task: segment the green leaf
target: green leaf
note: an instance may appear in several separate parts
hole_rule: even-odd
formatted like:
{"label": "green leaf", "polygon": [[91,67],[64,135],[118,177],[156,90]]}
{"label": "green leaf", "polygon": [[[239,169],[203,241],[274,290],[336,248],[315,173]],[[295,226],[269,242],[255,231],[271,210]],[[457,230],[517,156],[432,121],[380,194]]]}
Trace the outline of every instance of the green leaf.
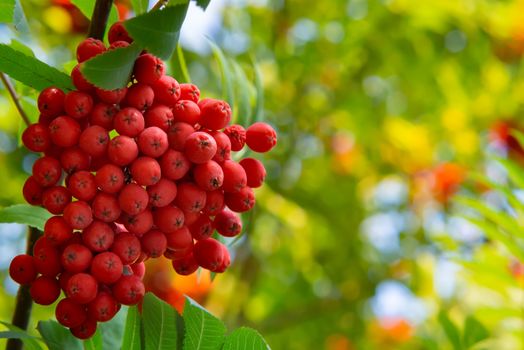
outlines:
{"label": "green leaf", "polygon": [[520,165],[515,162],[508,159],[498,157],[494,158],[505,168],[507,172],[509,177],[515,184],[517,186],[524,189],[524,174],[523,169]]}
{"label": "green leaf", "polygon": [[147,293],[144,299],[142,314],[144,323],[145,349],[150,350],[163,349],[167,350],[176,349],[177,345],[176,312],[170,305],[161,300],[151,293]]}
{"label": "green leaf", "polygon": [[483,340],[487,339],[489,337],[489,333],[485,326],[480,323],[477,319],[470,315],[466,319],[464,328],[463,341],[464,347],[467,349],[478,343]]}
{"label": "green leaf", "polygon": [[135,60],[143,49],[134,43],[127,47],[114,49],[98,55],[82,64],[81,70],[87,80],[99,87],[109,90],[125,87],[130,80]]}
{"label": "green leaf", "polygon": [[0,44],[0,71],[9,75],[10,77],[38,90],[42,90],[50,86],[55,86],[65,90],[74,89],[71,79],[68,75],[56,69],[37,59],[14,49],[8,45],[4,44]]}
{"label": "green leaf", "polygon": [[0,23],[11,23],[13,20],[15,5],[15,1],[13,0],[4,0],[0,2]]}
{"label": "green leaf", "polygon": [[197,303],[187,296],[183,316],[185,327],[184,350],[210,350],[219,349],[223,343],[226,329],[223,323]]}
{"label": "green leaf", "polygon": [[126,321],[124,334],[122,344],[122,349],[131,350],[141,350],[143,347],[141,339],[141,329],[142,325],[141,322],[140,315],[136,306],[133,306],[128,309],[127,317]]}
{"label": "green leaf", "polygon": [[454,350],[461,350],[461,344],[460,333],[456,325],[452,322],[444,311],[440,311],[438,315],[438,320],[444,331],[448,339],[452,345]]}
{"label": "green leaf", "polygon": [[196,0],[196,2],[197,6],[201,7],[205,11],[208,6],[211,0]]}
{"label": "green leaf", "polygon": [[125,21],[124,25],[131,36],[137,44],[148,49],[149,52],[163,59],[168,59],[174,51],[178,42],[181,27],[187,12],[188,4],[183,5],[169,6],[161,10],[157,10],[146,13]]}
{"label": "green leaf", "polygon": [[37,328],[50,350],[65,350],[63,349],[72,350],[81,350],[83,347],[81,341],[73,336],[70,331],[63,327],[54,320],[50,320],[46,321],[39,321]]}
{"label": "green leaf", "polygon": [[[93,14],[94,7],[96,2],[92,0],[71,0],[71,3],[77,7],[84,16],[89,20]],[[112,5],[109,15],[107,25],[108,27],[119,20],[118,11],[115,5]]]}
{"label": "green leaf", "polygon": [[14,338],[19,339],[23,342],[25,350],[42,350],[43,348],[37,340],[42,340],[42,339],[31,335],[24,330],[18,327],[13,325],[6,322],[0,321],[2,325],[10,330],[5,332],[0,332],[0,338]]}
{"label": "green leaf", "polygon": [[102,337],[99,329],[97,327],[97,329],[94,335],[90,338],[83,341],[84,349],[85,350],[102,350],[103,348]]}
{"label": "green leaf", "polygon": [[146,12],[148,9],[149,1],[147,0],[131,0],[133,9],[135,13],[135,15],[139,15]]}
{"label": "green leaf", "polygon": [[100,323],[98,327],[102,336],[102,349],[121,349],[122,341],[125,329],[126,319],[128,312],[128,307],[123,306],[119,312],[108,322]]}
{"label": "green leaf", "polygon": [[266,350],[270,349],[270,348],[263,338],[256,330],[250,328],[244,327],[235,330],[227,337],[222,350],[242,350],[246,349],[255,350]]}
{"label": "green leaf", "polygon": [[255,104],[253,112],[255,122],[262,121],[264,118],[263,112],[264,110],[264,92],[263,87],[262,74],[258,65],[253,62],[254,76],[254,81],[256,93]]}
{"label": "green leaf", "polygon": [[34,227],[38,229],[43,230],[45,223],[52,215],[46,210],[44,208],[33,206],[26,204],[18,204],[0,209],[0,223],[14,223],[25,224]]}
{"label": "green leaf", "polygon": [[213,55],[217,61],[219,68],[221,76],[222,92],[222,99],[228,102],[230,106],[234,106],[233,85],[232,78],[232,74],[226,58],[223,52],[212,40],[208,38],[208,41],[211,47]]}
{"label": "green leaf", "polygon": [[181,45],[177,44],[177,54],[179,66],[185,83],[191,83],[191,79],[189,73],[185,59]]}
{"label": "green leaf", "polygon": [[233,115],[233,123],[237,123],[243,125],[249,125],[251,118],[251,100],[250,96],[251,86],[242,67],[234,60],[230,60],[231,65],[233,69],[234,82],[235,90],[235,103],[236,101],[235,109]]}
{"label": "green leaf", "polygon": [[9,46],[15,50],[16,50],[28,56],[30,56],[35,57],[35,56],[31,48],[30,48],[21,42],[15,39],[11,39]]}

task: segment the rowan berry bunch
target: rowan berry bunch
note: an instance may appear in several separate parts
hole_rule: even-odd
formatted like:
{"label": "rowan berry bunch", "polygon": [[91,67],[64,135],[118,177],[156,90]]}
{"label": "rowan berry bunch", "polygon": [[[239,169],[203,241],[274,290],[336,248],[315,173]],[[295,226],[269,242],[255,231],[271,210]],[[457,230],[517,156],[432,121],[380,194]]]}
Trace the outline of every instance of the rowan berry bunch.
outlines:
{"label": "rowan berry bunch", "polygon": [[180,275],[190,275],[200,267],[216,272],[224,272],[230,264],[230,255],[225,245],[212,237],[215,231],[226,237],[237,236],[242,230],[242,223],[238,214],[252,209],[255,203],[253,188],[261,187],[266,174],[263,164],[254,158],[246,158],[238,162],[231,159],[231,152],[240,150],[246,145],[255,152],[267,152],[276,145],[276,133],[268,124],[257,122],[245,130],[241,125],[230,125],[231,109],[227,102],[209,98],[201,99],[198,87],[192,84],[180,84],[172,77],[165,75],[165,62],[148,53],[142,53],[136,60],[131,81],[126,88],[109,91],[93,86],[83,76],[79,66],[85,61],[108,50],[129,45],[132,40],[121,24],[117,23],[109,31],[109,49],[99,40],[88,38],[77,47],[78,64],[70,74],[77,90],[65,92],[55,87],[45,88],[38,97],[39,121],[26,129],[22,137],[25,146],[33,152],[43,152],[43,156],[36,161],[23,189],[24,198],[32,205],[41,205],[54,215],[46,222],[43,236],[34,244],[33,255],[18,255],[10,264],[10,275],[17,283],[30,285],[30,293],[36,304],[49,305],[58,299],[62,290],[66,296],[56,305],[56,319],[78,338],[88,338],[94,334],[98,322],[109,321],[118,311],[121,304],[132,305],[139,303],[144,295],[143,277],[146,259],[164,256],[172,260],[173,269]]}

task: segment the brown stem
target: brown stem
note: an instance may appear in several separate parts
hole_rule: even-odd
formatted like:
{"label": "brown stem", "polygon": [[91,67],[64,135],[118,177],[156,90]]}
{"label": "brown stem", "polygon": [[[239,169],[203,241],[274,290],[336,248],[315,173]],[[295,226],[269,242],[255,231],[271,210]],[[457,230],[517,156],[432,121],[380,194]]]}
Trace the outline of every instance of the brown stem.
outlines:
{"label": "brown stem", "polygon": [[15,90],[13,85],[7,76],[2,72],[0,72],[0,80],[1,80],[8,91],[20,115],[27,126],[29,126],[31,123],[27,115],[23,109],[20,103],[20,99]]}
{"label": "brown stem", "polygon": [[[16,299],[15,309],[12,320],[12,324],[24,330],[27,330],[30,318],[32,306],[32,299],[29,292],[29,286],[25,285],[19,288]],[[36,241],[41,235],[41,233],[38,229],[30,227],[29,230],[29,234],[27,242],[26,253],[32,255],[33,247]],[[19,339],[7,339],[6,350],[18,350],[22,349],[23,345],[22,341]]]}
{"label": "brown stem", "polygon": [[103,40],[109,14],[114,0],[96,0],[95,6],[93,12],[89,29],[88,36],[96,39]]}
{"label": "brown stem", "polygon": [[168,4],[169,0],[160,0],[152,7],[151,11],[160,9],[161,8]]}

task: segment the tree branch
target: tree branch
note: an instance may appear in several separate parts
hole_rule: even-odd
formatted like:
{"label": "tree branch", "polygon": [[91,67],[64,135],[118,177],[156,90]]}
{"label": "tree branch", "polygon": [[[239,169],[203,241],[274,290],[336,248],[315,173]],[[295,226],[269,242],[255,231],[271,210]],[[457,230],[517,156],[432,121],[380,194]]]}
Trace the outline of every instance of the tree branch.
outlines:
{"label": "tree branch", "polygon": [[16,92],[14,87],[8,77],[2,72],[0,72],[0,80],[1,80],[8,91],[20,115],[27,126],[29,126],[31,123],[27,115],[23,109],[20,103],[20,99]]}
{"label": "tree branch", "polygon": [[[29,290],[29,286],[25,285],[24,286],[20,286],[17,295],[15,309],[12,320],[12,324],[24,330],[27,330],[31,314],[32,304],[32,299]],[[41,235],[41,233],[38,229],[30,227],[29,230],[29,234],[27,242],[26,253],[32,255],[33,247],[36,241]],[[6,350],[18,350],[22,349],[23,345],[22,341],[19,339],[7,339]]]}
{"label": "tree branch", "polygon": [[96,0],[96,1],[92,16],[88,34],[89,37],[97,39],[102,40],[104,36],[108,18],[114,0]]}
{"label": "tree branch", "polygon": [[152,7],[151,11],[160,9],[161,8],[167,5],[169,1],[170,0],[160,0]]}

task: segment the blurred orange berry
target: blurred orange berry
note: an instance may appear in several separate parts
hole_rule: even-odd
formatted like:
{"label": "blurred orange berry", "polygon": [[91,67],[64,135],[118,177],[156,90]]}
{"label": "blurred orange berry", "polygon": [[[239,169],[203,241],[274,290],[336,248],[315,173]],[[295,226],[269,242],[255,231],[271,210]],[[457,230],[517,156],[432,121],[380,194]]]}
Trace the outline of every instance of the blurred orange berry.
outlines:
{"label": "blurred orange berry", "polygon": [[445,204],[458,189],[460,185],[464,180],[465,174],[465,169],[454,163],[442,163],[433,169],[432,174],[432,190],[434,195],[437,200]]}

